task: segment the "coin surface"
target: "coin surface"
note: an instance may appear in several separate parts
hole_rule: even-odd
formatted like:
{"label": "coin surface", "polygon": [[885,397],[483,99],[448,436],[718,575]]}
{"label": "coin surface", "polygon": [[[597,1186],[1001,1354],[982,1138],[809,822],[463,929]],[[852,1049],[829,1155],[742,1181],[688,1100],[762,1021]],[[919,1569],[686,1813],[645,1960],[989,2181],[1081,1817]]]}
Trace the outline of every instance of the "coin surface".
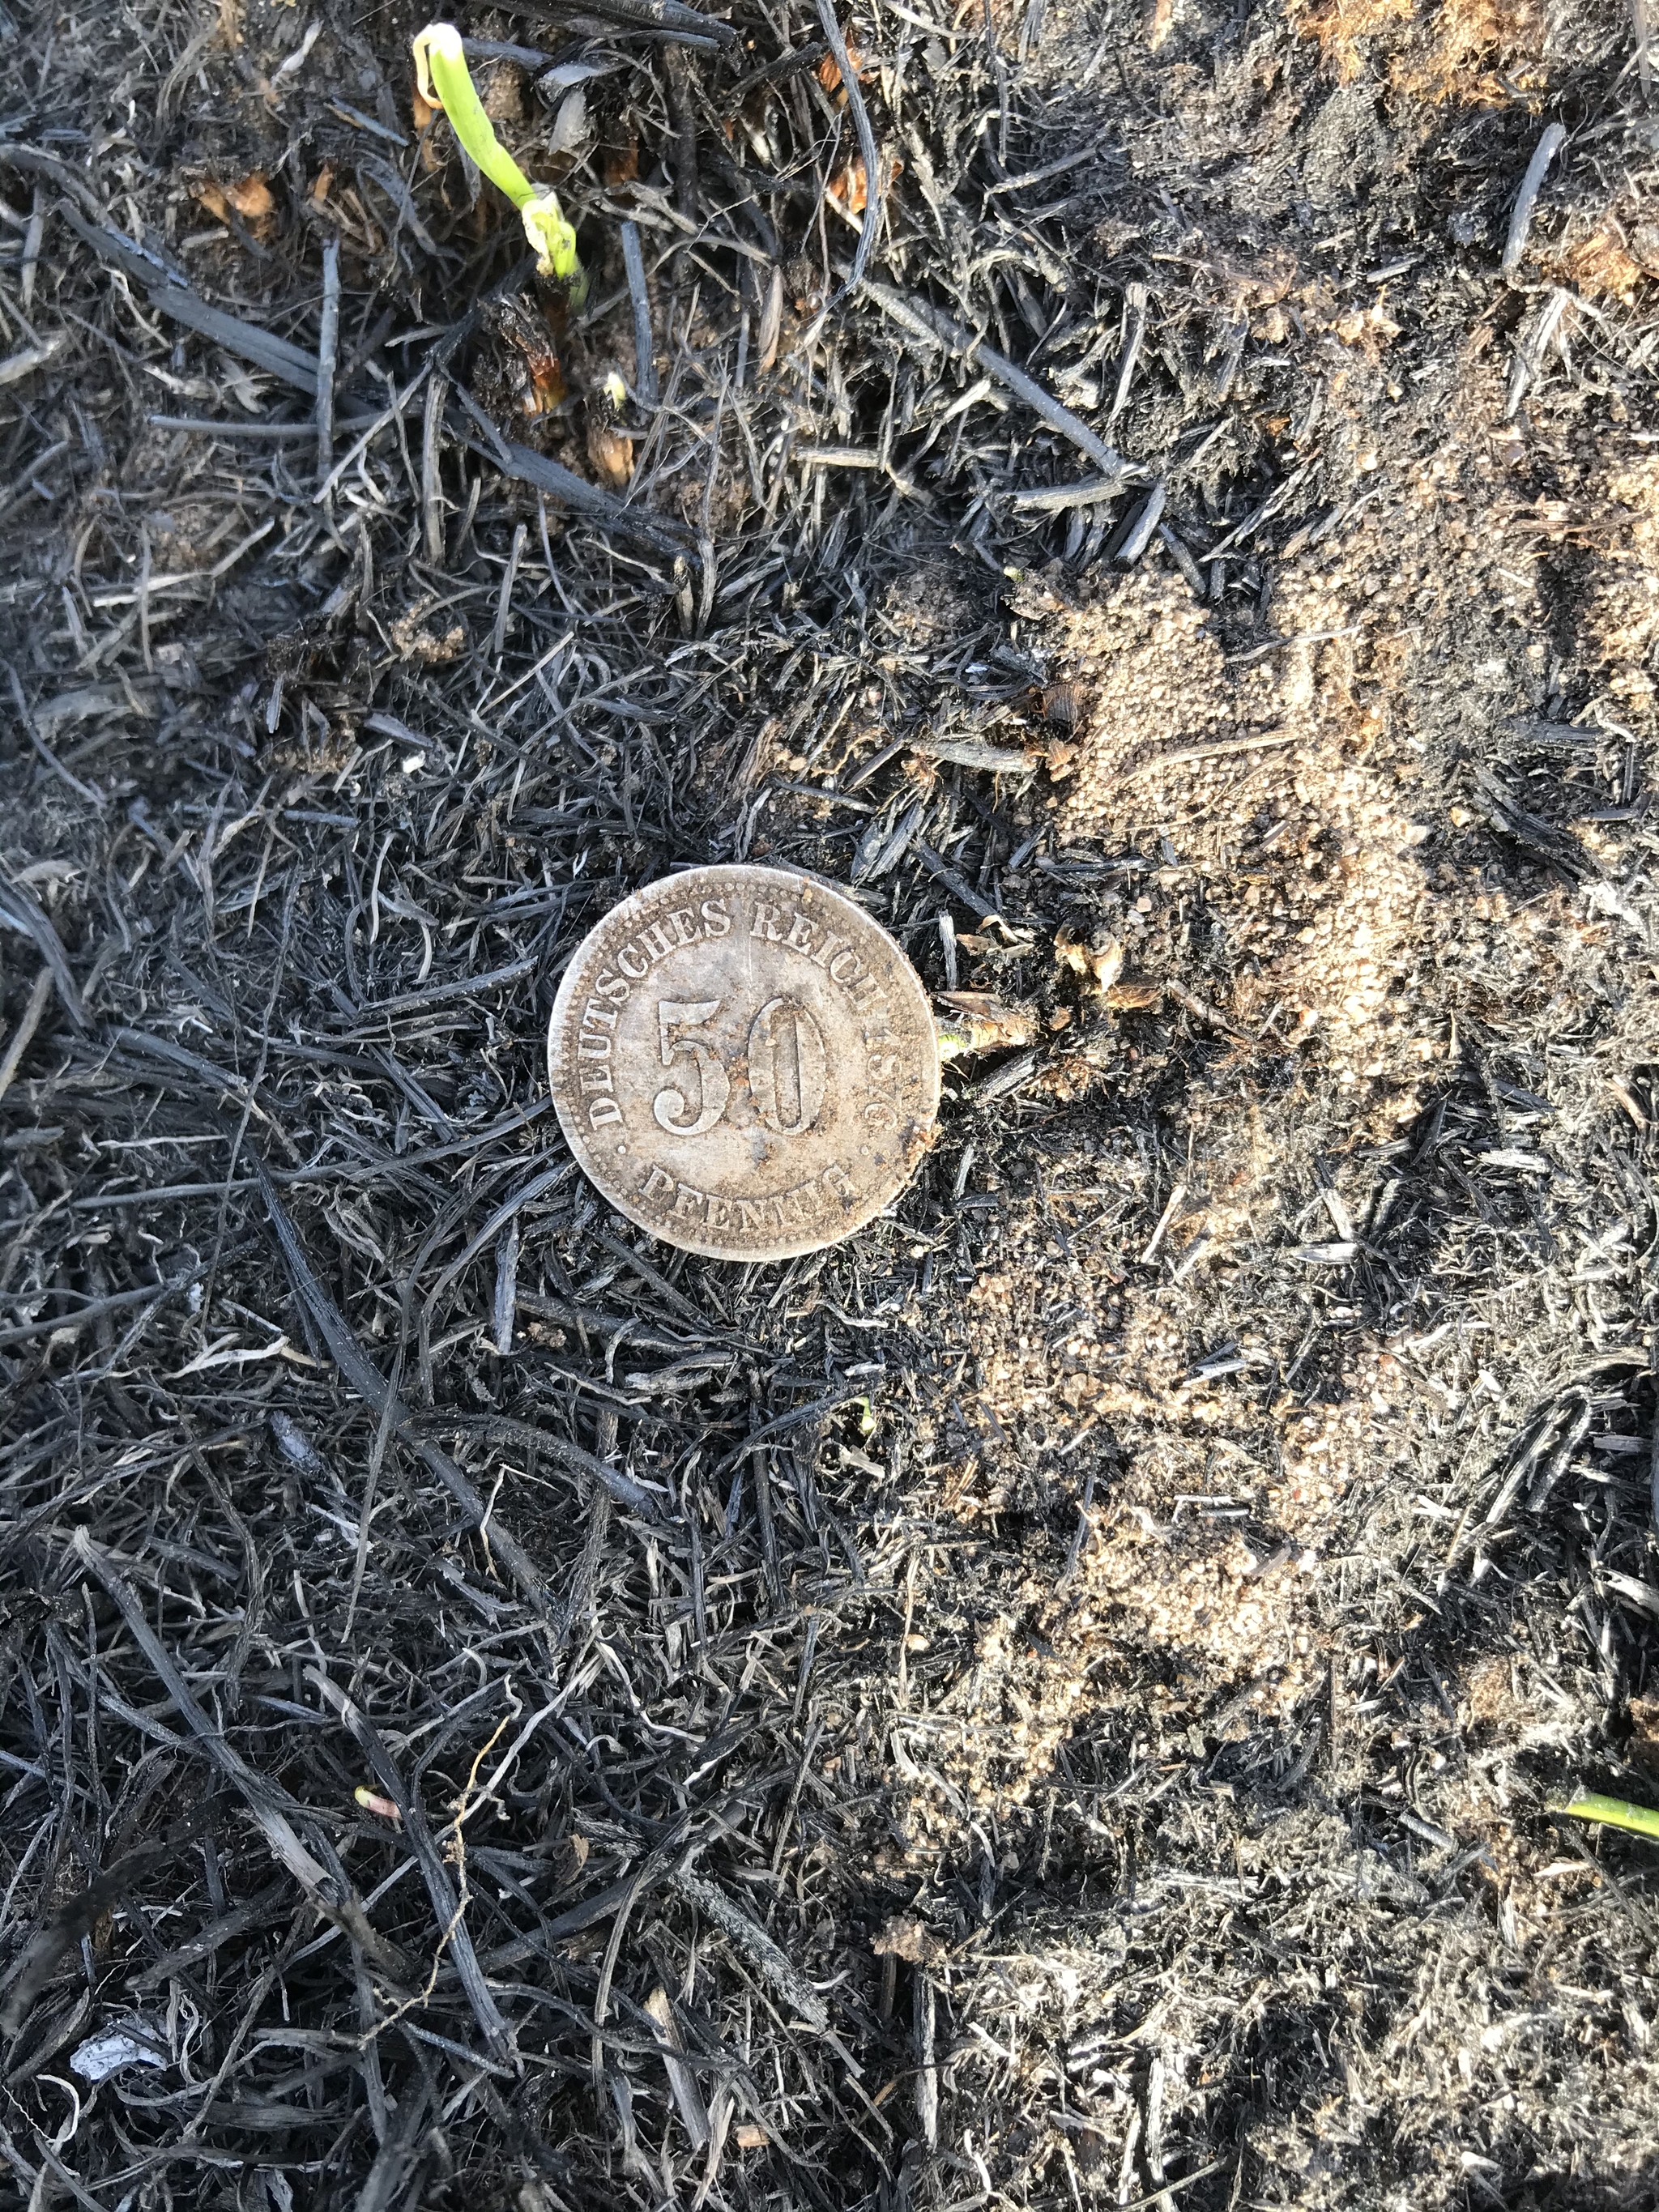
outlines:
{"label": "coin surface", "polygon": [[647,887],[611,910],[580,944],[562,980],[549,1024],[549,1082],[563,1133],[578,1162],[604,1196],[632,1221],[682,1249],[734,1261],[780,1259],[820,1249],[857,1231],[903,1189],[930,1142],[939,1098],[939,1057],[931,1012],[921,983],[899,945],[854,902],[812,877],[740,864],[691,869]]}

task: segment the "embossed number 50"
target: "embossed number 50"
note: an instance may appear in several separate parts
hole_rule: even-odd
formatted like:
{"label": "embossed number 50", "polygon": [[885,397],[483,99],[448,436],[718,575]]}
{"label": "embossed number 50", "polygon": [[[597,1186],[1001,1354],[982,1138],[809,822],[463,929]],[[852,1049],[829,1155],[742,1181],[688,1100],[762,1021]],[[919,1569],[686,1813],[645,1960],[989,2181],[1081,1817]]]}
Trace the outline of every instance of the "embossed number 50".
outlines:
{"label": "embossed number 50", "polygon": [[[816,1124],[823,1106],[826,1085],[826,1054],[819,1026],[808,1010],[786,999],[775,998],[761,1008],[751,1023],[747,1042],[747,1070],[750,1091],[759,1119],[776,1135],[802,1135]],[[730,1086],[727,1073],[706,1037],[691,1034],[718,1016],[723,1000],[692,1002],[661,1001],[658,1008],[661,1063],[667,1069],[682,1053],[691,1054],[697,1072],[700,1097],[696,1115],[683,1090],[665,1086],[653,1101],[653,1116],[661,1127],[681,1137],[705,1134],[719,1122],[729,1102]]]}

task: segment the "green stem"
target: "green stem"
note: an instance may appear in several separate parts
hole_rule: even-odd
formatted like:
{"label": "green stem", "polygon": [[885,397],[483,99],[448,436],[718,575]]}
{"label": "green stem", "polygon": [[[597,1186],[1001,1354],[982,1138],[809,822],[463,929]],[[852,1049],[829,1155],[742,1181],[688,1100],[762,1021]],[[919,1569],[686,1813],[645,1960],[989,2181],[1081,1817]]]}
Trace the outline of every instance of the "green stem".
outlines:
{"label": "green stem", "polygon": [[460,34],[453,25],[434,21],[416,34],[412,45],[419,89],[429,106],[440,106],[450,122],[458,140],[478,168],[520,210],[536,197],[535,189],[499,142],[471,80]]}
{"label": "green stem", "polygon": [[1617,1827],[1659,1841],[1659,1812],[1624,1801],[1591,1792],[1576,1790],[1571,1798],[1548,1800],[1546,1809]]}
{"label": "green stem", "polygon": [[537,252],[540,272],[565,283],[572,305],[579,309],[586,294],[586,279],[577,254],[574,233],[552,191],[538,191],[498,141],[471,77],[459,32],[452,24],[435,22],[427,25],[412,40],[421,97],[446,113],[459,144],[483,173],[502,191],[518,210],[528,240]]}

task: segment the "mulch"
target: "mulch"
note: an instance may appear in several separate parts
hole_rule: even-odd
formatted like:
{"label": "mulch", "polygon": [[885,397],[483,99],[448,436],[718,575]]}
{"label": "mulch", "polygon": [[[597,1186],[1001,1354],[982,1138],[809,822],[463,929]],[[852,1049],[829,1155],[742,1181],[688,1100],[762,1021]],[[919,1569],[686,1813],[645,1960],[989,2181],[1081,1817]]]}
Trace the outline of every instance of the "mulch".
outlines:
{"label": "mulch", "polygon": [[[1471,31],[1395,11],[984,10],[590,0],[460,11],[501,134],[577,219],[590,291],[580,313],[538,280],[511,213],[411,100],[409,8],[132,5],[15,25],[0,149],[0,2154],[34,2208],[516,2206],[1637,2205],[1652,2201],[1653,1899],[1647,1845],[1560,1824],[1546,1801],[1578,1778],[1642,1796],[1658,1585],[1652,1522],[1652,715],[1585,674],[1597,560],[1632,520],[1574,468],[1653,422],[1647,35],[1615,10]],[[1498,618],[1486,568],[1413,698],[1437,866],[1507,907],[1591,918],[1556,997],[1521,970],[1466,1006],[1409,1118],[1227,1006],[1234,965],[1164,832],[1116,843],[1062,818],[1090,696],[1061,666],[1064,619],[1150,573],[1199,599],[1229,669],[1282,656],[1277,574],[1358,540],[1366,506],[1436,448],[1440,372],[1473,350],[1502,362],[1492,483],[1553,564],[1537,692],[1473,708]],[[899,935],[932,990],[993,997],[915,1188],[851,1245],[771,1267],[732,1268],[656,1244],[599,1202],[559,1144],[541,1060],[562,965],[612,902],[678,866],[746,858],[820,871]],[[1169,1334],[1164,1382],[1139,1397],[1022,1399],[1016,1380],[1139,1302]],[[1245,1126],[1225,1079],[1276,1159],[1248,1259],[1213,1277],[1182,1211]],[[1146,1593],[1220,1575],[1304,1644],[1270,1682],[1205,1610],[1173,1629]],[[1290,1425],[1330,1416],[1357,1455],[1312,1541],[1287,1499]],[[1255,738],[1190,750],[1246,787]],[[1357,1426],[1394,1393],[1387,1461]]]}

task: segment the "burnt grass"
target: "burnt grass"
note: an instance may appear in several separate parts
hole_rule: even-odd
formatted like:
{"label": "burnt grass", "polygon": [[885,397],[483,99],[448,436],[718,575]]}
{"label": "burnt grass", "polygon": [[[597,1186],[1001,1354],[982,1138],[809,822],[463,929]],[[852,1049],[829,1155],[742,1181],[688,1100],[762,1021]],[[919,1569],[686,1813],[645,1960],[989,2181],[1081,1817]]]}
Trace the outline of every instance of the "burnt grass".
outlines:
{"label": "burnt grass", "polygon": [[[1653,1845],[1551,1808],[1579,1785],[1647,1802],[1659,1788],[1654,1488],[1655,747],[1656,131],[1642,11],[1498,0],[1320,6],[749,7],[617,0],[459,11],[501,134],[574,217],[591,288],[580,313],[537,281],[512,215],[412,99],[408,7],[12,4],[0,14],[0,2151],[18,2203],[121,2209],[1060,2206],[1641,2207],[1659,2201]],[[888,1217],[827,1253],[746,1269],[687,1258],[612,1216],[568,1160],[546,1101],[543,1037],[563,963],[612,902],[679,866],[753,859],[821,871],[898,934],[931,989],[982,994],[924,1172]],[[1552,125],[1565,136],[1520,222],[1522,177]]]}

